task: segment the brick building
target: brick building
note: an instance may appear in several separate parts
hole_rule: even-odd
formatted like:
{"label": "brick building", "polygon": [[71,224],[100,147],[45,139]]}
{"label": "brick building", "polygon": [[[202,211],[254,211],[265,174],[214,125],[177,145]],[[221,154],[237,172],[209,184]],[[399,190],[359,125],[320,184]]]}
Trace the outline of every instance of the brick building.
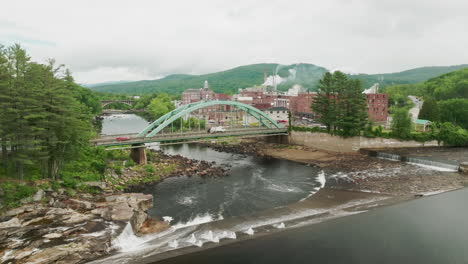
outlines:
{"label": "brick building", "polygon": [[388,117],[388,95],[386,94],[378,93],[374,93],[372,94],[366,94],[368,111],[369,119],[374,121],[375,122],[386,122]]}
{"label": "brick building", "polygon": [[290,109],[294,116],[298,116],[310,118],[313,118],[314,116],[312,112],[311,107],[313,100],[313,99],[316,95],[316,93],[310,92],[306,93],[302,93],[297,96],[292,96],[290,99],[289,109]]}

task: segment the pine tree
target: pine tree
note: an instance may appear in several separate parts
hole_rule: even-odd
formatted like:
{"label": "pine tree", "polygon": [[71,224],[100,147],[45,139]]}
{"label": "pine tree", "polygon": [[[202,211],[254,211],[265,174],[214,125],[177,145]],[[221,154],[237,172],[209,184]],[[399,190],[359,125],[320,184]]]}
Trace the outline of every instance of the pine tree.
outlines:
{"label": "pine tree", "polygon": [[336,102],[334,98],[335,94],[335,90],[333,76],[331,73],[327,72],[319,82],[317,89],[317,95],[315,96],[311,107],[313,112],[318,116],[318,121],[323,124],[327,127],[327,131],[330,133],[336,122],[336,113],[335,115],[336,107]]}
{"label": "pine tree", "polygon": [[318,115],[318,121],[327,126],[328,133],[338,133],[344,136],[352,136],[359,135],[364,128],[367,121],[366,100],[363,94],[360,82],[356,80],[348,80],[347,76],[341,72],[337,71],[332,74],[327,72],[319,82],[317,95],[314,99],[312,106],[312,110]]}

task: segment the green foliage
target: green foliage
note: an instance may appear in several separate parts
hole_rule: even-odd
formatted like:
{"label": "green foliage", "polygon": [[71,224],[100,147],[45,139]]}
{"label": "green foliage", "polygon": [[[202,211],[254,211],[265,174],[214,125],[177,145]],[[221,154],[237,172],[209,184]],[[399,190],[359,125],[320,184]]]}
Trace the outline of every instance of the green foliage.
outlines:
{"label": "green foliage", "polygon": [[151,118],[156,119],[171,111],[175,109],[175,107],[172,102],[170,98],[167,94],[163,93],[159,94],[158,94],[152,99],[147,107],[148,111],[151,116]]}
{"label": "green foliage", "polygon": [[328,131],[325,129],[318,127],[304,127],[292,126],[291,129],[292,131],[305,132],[323,133],[327,133]]}
{"label": "green foliage", "polygon": [[392,124],[392,134],[397,138],[403,139],[407,139],[410,138],[412,123],[411,119],[408,112],[405,108],[399,108],[401,109],[397,109],[393,115]]}
{"label": "green foliage", "polygon": [[[369,87],[376,83],[380,83],[380,87],[384,87],[398,85],[412,84],[422,82],[434,77],[454,71],[464,68],[468,67],[468,65],[464,65],[448,66],[441,66],[423,67],[395,73],[379,74],[374,74],[370,75],[366,74],[351,75],[350,77],[354,79],[358,79],[362,81],[364,87]],[[418,95],[417,93],[412,95]]]}
{"label": "green foliage", "polygon": [[362,89],[359,80],[349,80],[344,73],[337,71],[333,73],[326,72],[323,77],[319,82],[317,93],[312,105],[312,110],[319,116],[318,120],[327,127],[329,133],[345,136],[354,136],[359,135],[364,128],[367,120],[366,98],[362,93]]}
{"label": "green foliage", "polygon": [[125,167],[129,168],[127,167],[132,167],[136,165],[136,163],[132,160],[127,160],[125,164]]}
{"label": "green foliage", "polygon": [[468,130],[468,99],[455,98],[457,99],[451,99],[444,101],[439,102],[438,106],[440,113],[440,122],[450,122],[454,124],[462,127]]}
{"label": "green foliage", "polygon": [[96,98],[91,92],[75,84],[69,71],[60,66],[56,66],[54,60],[49,60],[45,65],[32,62],[24,49],[20,45],[16,44],[7,48],[0,45],[0,110],[0,133],[2,153],[9,153],[1,156],[2,174],[20,179],[25,176],[30,179],[48,178],[58,179],[63,168],[66,163],[74,160],[88,142],[93,133],[91,122],[92,114],[100,111]]}
{"label": "green foliage", "polygon": [[155,173],[155,169],[154,165],[150,164],[145,164],[147,165],[143,165],[143,168],[147,174],[151,174]]}
{"label": "green foliage", "polygon": [[437,103],[437,102],[434,98],[428,97],[430,98],[424,98],[424,101],[421,109],[418,116],[418,119],[428,120],[434,122],[440,121],[439,120],[439,109]]}
{"label": "green foliage", "polygon": [[451,123],[445,122],[446,123],[442,123],[439,127],[439,132],[437,136],[437,140],[444,143],[444,145],[454,146],[458,146],[467,147],[468,145],[468,131],[458,126],[456,126]]}
{"label": "green foliage", "polygon": [[400,107],[406,106],[408,101],[407,95],[423,96],[425,100],[418,119],[426,119],[432,121],[450,122],[468,129],[468,70],[467,65],[461,65],[461,69],[430,79],[422,83],[410,85],[398,85],[385,88],[384,92],[389,94],[390,102]]}
{"label": "green foliage", "polygon": [[3,196],[0,196],[0,200],[2,200],[2,204],[7,208],[14,207],[21,205],[21,199],[29,197],[33,195],[37,192],[37,188],[26,184],[22,183],[8,181],[0,184],[0,189],[2,189],[4,194]]}
{"label": "green foliage", "polygon": [[65,164],[61,172],[61,178],[65,180],[66,179],[77,179],[81,181],[97,181],[101,180],[102,176],[105,171],[106,167],[106,157],[109,153],[102,148],[89,147],[87,146],[82,148],[82,151],[78,154],[76,159]]}

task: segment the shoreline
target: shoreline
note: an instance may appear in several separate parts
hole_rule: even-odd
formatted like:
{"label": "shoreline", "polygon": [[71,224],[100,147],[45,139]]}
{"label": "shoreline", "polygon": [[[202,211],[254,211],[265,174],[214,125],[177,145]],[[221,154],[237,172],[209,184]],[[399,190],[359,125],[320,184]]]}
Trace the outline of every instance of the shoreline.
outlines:
{"label": "shoreline", "polygon": [[[49,211],[60,210],[52,217],[48,217],[47,205],[26,205],[29,209],[17,211],[6,220],[3,216],[0,223],[0,235],[7,236],[12,228],[23,228],[30,230],[28,219],[34,218],[34,214],[41,220],[47,220],[44,224],[38,220],[36,228],[47,228],[52,231],[40,233],[43,238],[41,243],[30,241],[22,249],[8,250],[9,246],[0,240],[0,247],[4,249],[0,254],[0,260],[5,261],[13,257],[19,260],[32,257],[47,257],[41,263],[48,263],[52,261],[66,261],[70,263],[81,263],[85,261],[98,262],[119,254],[113,247],[112,242],[123,230],[126,223],[131,223],[134,233],[147,234],[157,234],[170,228],[170,225],[160,220],[149,217],[145,211],[153,205],[152,195],[126,193],[130,191],[140,191],[148,184],[157,184],[167,178],[185,175],[197,175],[203,177],[216,177],[225,175],[226,169],[210,162],[189,159],[179,155],[172,156],[156,151],[151,151],[154,160],[169,166],[177,164],[176,169],[162,175],[153,181],[142,181],[133,185],[128,182],[119,182],[127,192],[123,193],[115,191],[102,195],[108,204],[104,204],[100,201],[94,201],[91,197],[84,195],[74,199],[67,197],[60,197],[64,203],[49,207]],[[318,205],[316,202],[323,192],[333,193],[342,196],[347,193],[355,193],[363,197],[386,197],[382,204],[361,204],[344,208],[349,214],[334,217],[329,215],[306,216],[312,221],[324,222],[356,213],[357,209],[366,211],[411,200],[429,193],[442,193],[463,188],[468,181],[458,174],[428,172],[438,174],[433,176],[427,174],[428,170],[421,170],[415,175],[407,176],[400,168],[404,168],[409,171],[414,170],[414,166],[370,157],[355,153],[334,153],[296,146],[288,146],[262,143],[252,144],[251,139],[233,144],[222,144],[216,145],[204,143],[202,145],[218,151],[286,160],[309,166],[317,166],[327,174],[325,186],[316,193],[302,200],[284,207],[300,207],[307,203],[313,208],[330,209],[334,207],[329,204]],[[93,222],[99,223],[72,232],[72,237],[79,237],[76,241],[83,241],[83,237],[90,237],[86,243],[65,243],[66,247],[54,245],[58,242],[68,239],[67,229],[76,230],[72,227],[66,228],[63,233],[53,231],[65,225],[52,226],[47,222],[55,217],[62,222],[64,213],[71,213],[76,220],[75,224]],[[254,236],[241,235],[234,240],[223,239],[222,243],[208,243],[201,248],[191,247],[161,253],[150,257],[159,260],[193,252],[266,235],[274,231],[284,230],[258,230]],[[410,186],[421,184],[421,188],[401,188],[401,184]],[[441,175],[450,179],[437,183]],[[383,173],[388,171],[396,175],[372,175]],[[133,173],[132,169],[125,169],[123,173]],[[141,198],[136,204],[132,196]],[[421,176],[430,183],[424,185]],[[133,175],[128,180],[143,176]],[[94,247],[99,244],[101,245],[97,252]],[[340,203],[333,206],[343,206],[344,200]],[[18,217],[21,221],[9,222]],[[209,225],[215,225],[220,223],[210,222]],[[19,239],[8,239],[5,241],[15,241]],[[115,197],[107,201],[108,196]],[[88,254],[93,247],[93,254]],[[281,222],[290,224],[289,220]],[[47,191],[46,195],[53,194]],[[258,213],[267,213],[268,210]],[[457,180],[456,185],[452,180]],[[35,247],[28,245],[40,245]]]}

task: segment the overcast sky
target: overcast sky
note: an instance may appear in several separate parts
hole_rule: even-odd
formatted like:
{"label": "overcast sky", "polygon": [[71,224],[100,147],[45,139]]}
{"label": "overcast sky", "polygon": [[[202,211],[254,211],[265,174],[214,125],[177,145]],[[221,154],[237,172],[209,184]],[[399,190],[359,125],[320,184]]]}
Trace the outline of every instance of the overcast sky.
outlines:
{"label": "overcast sky", "polygon": [[253,63],[272,62],[284,64],[303,62],[315,64],[331,69],[340,69],[350,72],[377,73],[398,71],[429,65],[452,65],[468,63],[468,0],[325,0],[321,1],[305,0],[154,0],[150,1],[86,0],[16,0],[2,2],[0,21],[0,43],[8,45],[17,41],[24,46],[35,61],[43,62],[47,58],[54,58],[71,69],[78,83],[93,83],[107,81],[153,79],[173,73],[201,74]]}

